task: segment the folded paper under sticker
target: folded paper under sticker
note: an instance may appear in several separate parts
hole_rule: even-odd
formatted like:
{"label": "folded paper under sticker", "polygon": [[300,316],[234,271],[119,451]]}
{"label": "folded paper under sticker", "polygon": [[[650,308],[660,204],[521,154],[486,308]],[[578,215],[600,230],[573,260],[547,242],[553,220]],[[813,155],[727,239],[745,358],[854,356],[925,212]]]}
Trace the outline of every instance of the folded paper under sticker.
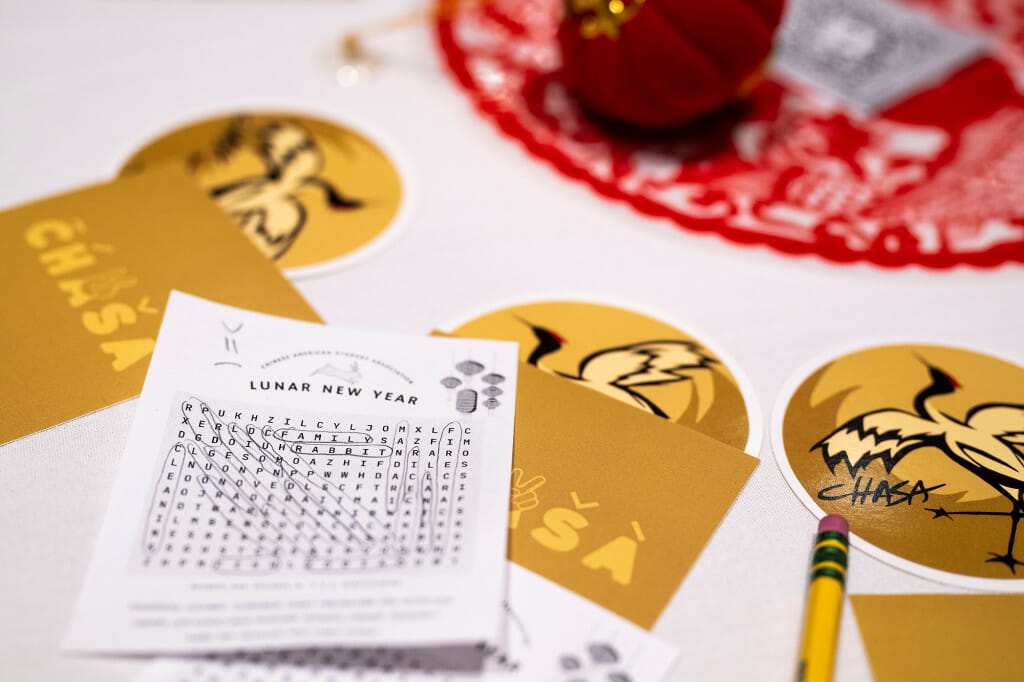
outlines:
{"label": "folded paper under sticker", "polygon": [[[516,344],[481,340],[441,339],[356,331],[286,320],[213,303],[175,292],[170,298],[108,510],[66,641],[67,649],[85,652],[189,652],[314,645],[405,645],[497,641],[504,590],[507,506],[517,374]],[[501,397],[485,392],[500,385]]]}
{"label": "folded paper under sticker", "polygon": [[[0,368],[0,384],[5,388],[0,402],[0,444],[137,395],[141,388],[171,287],[246,308],[316,322],[320,318],[272,264],[267,262],[180,169],[158,168],[137,177],[97,185],[0,213],[0,268],[4,273],[5,294],[1,303],[4,362]],[[232,331],[221,329],[222,345],[232,344]]]}

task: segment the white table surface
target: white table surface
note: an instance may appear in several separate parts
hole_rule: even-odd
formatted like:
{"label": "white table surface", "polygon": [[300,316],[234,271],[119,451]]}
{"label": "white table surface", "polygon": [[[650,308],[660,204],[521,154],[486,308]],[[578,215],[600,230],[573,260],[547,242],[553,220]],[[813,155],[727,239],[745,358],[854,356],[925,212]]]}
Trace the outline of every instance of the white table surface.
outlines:
{"label": "white table surface", "polygon": [[[782,256],[763,247],[737,247],[715,236],[691,234],[604,200],[539,163],[481,119],[442,68],[430,33],[425,25],[373,42],[387,66],[373,81],[348,89],[336,85],[330,52],[342,31],[419,3],[376,0],[245,2],[127,0],[78,2],[0,0],[0,208],[112,177],[126,155],[160,131],[204,115],[249,108],[305,110],[359,125],[395,148],[413,190],[411,219],[387,249],[347,270],[297,283],[300,290],[330,324],[418,333],[496,300],[572,292],[637,302],[693,324],[730,352],[750,378],[767,418],[785,379],[815,356],[851,343],[906,339],[968,345],[1018,359],[1024,317],[1012,313],[1024,290],[1024,271],[1017,267],[935,273],[916,268],[893,271]],[[0,447],[0,676],[4,680],[127,681],[142,664],[137,661],[68,658],[57,651],[112,482],[134,408],[132,400]],[[671,680],[791,680],[814,520],[786,486],[765,438],[761,463],[654,630],[682,651]],[[854,549],[849,593],[954,591],[894,569]],[[836,681],[849,682],[872,678],[852,613],[846,606]]]}

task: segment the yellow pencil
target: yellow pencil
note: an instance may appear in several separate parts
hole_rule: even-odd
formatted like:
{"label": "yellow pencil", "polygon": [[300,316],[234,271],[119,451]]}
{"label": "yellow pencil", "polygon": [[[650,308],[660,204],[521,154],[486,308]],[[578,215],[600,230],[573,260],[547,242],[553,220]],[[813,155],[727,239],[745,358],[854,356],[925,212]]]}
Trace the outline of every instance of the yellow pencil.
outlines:
{"label": "yellow pencil", "polygon": [[828,515],[819,522],[816,542],[813,555],[810,584],[808,592],[801,649],[796,678],[797,682],[829,682],[832,676],[836,646],[838,638],[847,563],[849,525],[843,517],[836,515]]}

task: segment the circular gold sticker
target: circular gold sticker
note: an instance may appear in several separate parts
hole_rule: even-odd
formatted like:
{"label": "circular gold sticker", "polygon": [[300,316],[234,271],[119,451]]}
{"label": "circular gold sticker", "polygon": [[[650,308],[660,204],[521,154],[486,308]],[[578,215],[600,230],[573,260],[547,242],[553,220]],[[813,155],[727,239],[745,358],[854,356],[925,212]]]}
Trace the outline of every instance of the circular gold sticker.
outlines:
{"label": "circular gold sticker", "polygon": [[266,256],[292,275],[314,274],[343,263],[378,240],[394,222],[402,201],[402,183],[395,165],[378,146],[359,133],[330,122],[306,116],[282,113],[246,113],[208,119],[171,131],[138,150],[121,168],[121,175],[141,172],[151,165],[170,162],[182,164],[221,209],[230,216],[251,241]]}
{"label": "circular gold sticker", "polygon": [[757,456],[760,443],[761,427],[757,407],[747,383],[740,378],[733,363],[708,345],[679,326],[650,315],[609,304],[574,300],[553,300],[510,305],[449,326],[446,330],[458,336],[518,341],[521,360],[651,414],[680,423]]}
{"label": "circular gold sticker", "polygon": [[779,403],[773,425],[773,445],[780,467],[797,495],[817,514],[839,514],[847,518],[860,548],[911,572],[967,586],[1018,589],[1011,581],[1024,577],[1024,542],[1017,542],[1018,522],[1024,510],[1024,367],[987,355],[953,347],[905,344],[873,347],[845,354],[814,370],[808,377],[793,381]]}

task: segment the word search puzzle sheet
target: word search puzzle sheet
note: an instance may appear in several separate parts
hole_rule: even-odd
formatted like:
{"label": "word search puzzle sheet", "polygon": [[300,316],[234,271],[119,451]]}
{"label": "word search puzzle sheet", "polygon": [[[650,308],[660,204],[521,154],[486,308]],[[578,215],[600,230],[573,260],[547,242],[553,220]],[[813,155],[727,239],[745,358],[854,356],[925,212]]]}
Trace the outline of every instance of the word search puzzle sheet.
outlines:
{"label": "word search puzzle sheet", "polygon": [[190,652],[324,644],[356,646],[493,642],[500,628],[504,595],[507,510],[514,416],[517,357],[516,344],[352,331],[253,313],[172,292],[107,513],[65,642],[67,650],[85,652]]}

